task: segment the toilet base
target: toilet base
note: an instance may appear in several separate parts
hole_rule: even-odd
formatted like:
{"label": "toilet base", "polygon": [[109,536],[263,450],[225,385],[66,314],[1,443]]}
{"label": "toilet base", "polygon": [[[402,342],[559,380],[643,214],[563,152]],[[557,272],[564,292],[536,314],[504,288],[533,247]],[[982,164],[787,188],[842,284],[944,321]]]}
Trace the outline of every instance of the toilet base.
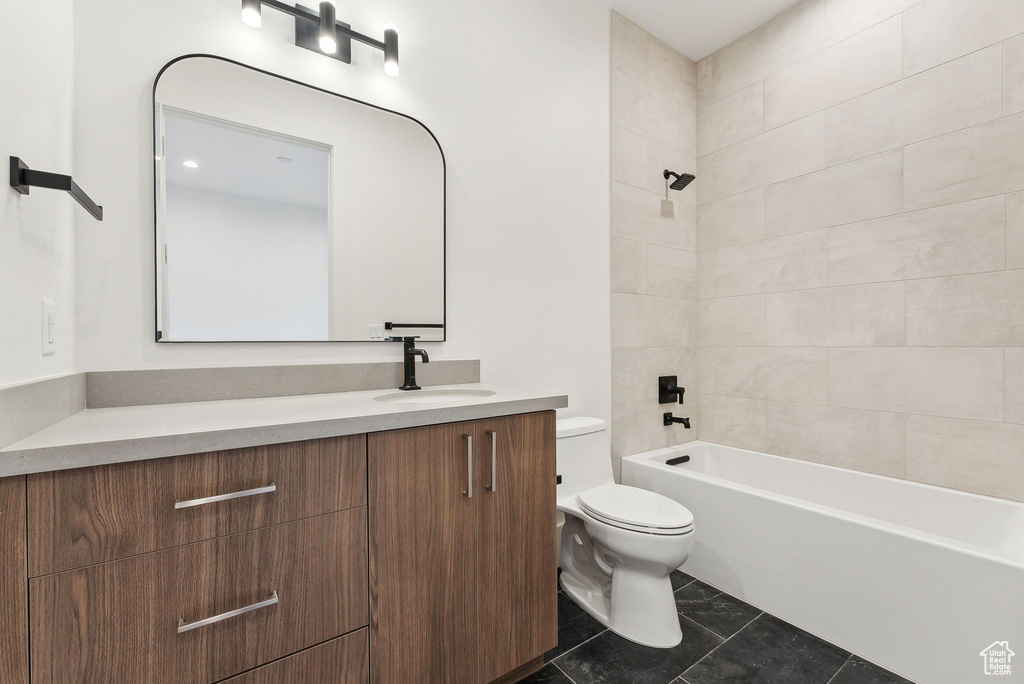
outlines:
{"label": "toilet base", "polygon": [[[560,585],[567,595],[593,617],[618,635],[641,645],[656,648],[673,648],[683,640],[670,580],[667,576],[663,583],[652,578],[630,578],[634,581],[619,582],[619,588],[614,581],[610,592],[587,586],[576,578],[563,572],[560,576]],[[617,573],[627,569],[617,568]]]}

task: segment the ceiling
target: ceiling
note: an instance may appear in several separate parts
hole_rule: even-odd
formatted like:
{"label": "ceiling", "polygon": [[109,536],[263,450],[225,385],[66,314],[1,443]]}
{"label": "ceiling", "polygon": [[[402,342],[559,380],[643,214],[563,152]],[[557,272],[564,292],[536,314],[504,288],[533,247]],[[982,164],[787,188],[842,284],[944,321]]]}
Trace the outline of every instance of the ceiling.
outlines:
{"label": "ceiling", "polygon": [[[166,144],[166,177],[169,184],[320,209],[328,208],[330,153],[328,148],[281,137],[275,134],[172,112],[164,111],[164,132]],[[185,168],[183,161],[194,161],[199,168]]]}
{"label": "ceiling", "polygon": [[757,27],[796,3],[799,0],[601,0],[605,4],[619,12],[692,60],[699,61]]}

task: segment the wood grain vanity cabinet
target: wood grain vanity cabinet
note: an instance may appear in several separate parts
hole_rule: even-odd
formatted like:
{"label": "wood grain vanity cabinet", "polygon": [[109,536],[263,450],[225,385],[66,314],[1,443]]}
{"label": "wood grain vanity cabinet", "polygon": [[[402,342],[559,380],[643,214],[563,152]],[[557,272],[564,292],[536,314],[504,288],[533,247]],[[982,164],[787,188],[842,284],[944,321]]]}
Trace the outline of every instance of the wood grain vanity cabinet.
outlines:
{"label": "wood grain vanity cabinet", "polygon": [[557,644],[555,529],[555,432],[553,411],[470,422],[371,434],[368,439],[371,600],[371,674],[374,684],[398,682],[444,682],[450,684],[487,684],[521,666],[528,668]]}
{"label": "wood grain vanity cabinet", "polygon": [[479,683],[512,681],[542,664],[543,653],[556,644],[554,412],[549,411],[469,422],[216,452],[0,479],[0,681],[5,684],[128,683],[338,684]]}

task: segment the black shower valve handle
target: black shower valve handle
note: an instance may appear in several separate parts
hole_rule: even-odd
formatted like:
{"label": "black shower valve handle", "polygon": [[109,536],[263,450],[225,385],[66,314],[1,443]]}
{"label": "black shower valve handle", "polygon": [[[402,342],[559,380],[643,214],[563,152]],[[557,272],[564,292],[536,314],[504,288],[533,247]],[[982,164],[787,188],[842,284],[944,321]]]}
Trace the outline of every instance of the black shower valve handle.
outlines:
{"label": "black shower valve handle", "polygon": [[678,398],[678,404],[684,404],[684,400],[685,388],[678,386],[677,376],[661,376],[659,379],[659,404],[675,403]]}

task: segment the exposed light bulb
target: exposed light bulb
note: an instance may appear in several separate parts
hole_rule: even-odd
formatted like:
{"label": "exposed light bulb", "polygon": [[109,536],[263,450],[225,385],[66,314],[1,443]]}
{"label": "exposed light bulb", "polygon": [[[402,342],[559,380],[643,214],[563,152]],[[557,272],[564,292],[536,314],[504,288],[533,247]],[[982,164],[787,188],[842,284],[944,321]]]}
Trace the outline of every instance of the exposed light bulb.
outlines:
{"label": "exposed light bulb", "polygon": [[384,70],[387,76],[395,77],[399,75],[398,40],[398,36],[397,27],[393,24],[387,24],[384,28]]}
{"label": "exposed light bulb", "polygon": [[336,11],[334,0],[324,0],[320,2],[320,20],[319,45],[322,51],[328,54],[336,54],[337,48]]}
{"label": "exposed light bulb", "polygon": [[261,28],[261,4],[260,0],[242,0],[242,20],[248,26],[254,28]]}

